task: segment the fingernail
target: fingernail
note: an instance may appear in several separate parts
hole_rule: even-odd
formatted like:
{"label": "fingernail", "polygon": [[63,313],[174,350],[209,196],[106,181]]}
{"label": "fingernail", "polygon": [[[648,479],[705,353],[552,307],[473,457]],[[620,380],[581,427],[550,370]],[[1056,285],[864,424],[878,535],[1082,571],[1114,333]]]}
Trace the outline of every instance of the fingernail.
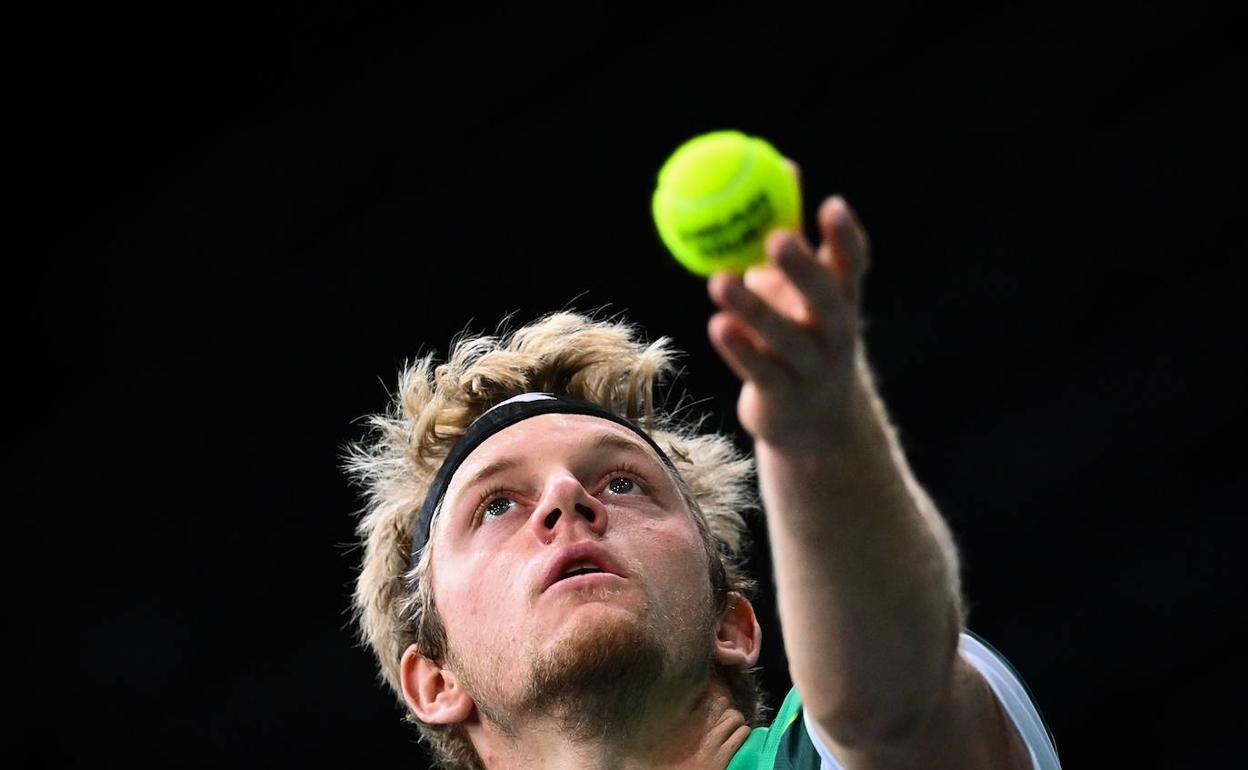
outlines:
{"label": "fingernail", "polygon": [[853,221],[855,216],[854,209],[850,206],[850,202],[845,200],[845,196],[836,195],[836,202],[841,206],[841,215],[849,220]]}
{"label": "fingernail", "polygon": [[841,194],[831,196],[833,212],[832,219],[835,224],[845,223],[853,219],[847,202]]}

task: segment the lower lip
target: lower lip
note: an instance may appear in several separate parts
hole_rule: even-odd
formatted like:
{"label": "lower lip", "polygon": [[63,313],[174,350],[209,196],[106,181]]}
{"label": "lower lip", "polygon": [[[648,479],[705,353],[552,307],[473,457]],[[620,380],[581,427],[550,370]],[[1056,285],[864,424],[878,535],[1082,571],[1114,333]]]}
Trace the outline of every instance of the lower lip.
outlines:
{"label": "lower lip", "polygon": [[550,586],[547,590],[573,590],[587,588],[616,581],[624,581],[623,577],[610,573],[600,572],[574,576],[560,580]]}

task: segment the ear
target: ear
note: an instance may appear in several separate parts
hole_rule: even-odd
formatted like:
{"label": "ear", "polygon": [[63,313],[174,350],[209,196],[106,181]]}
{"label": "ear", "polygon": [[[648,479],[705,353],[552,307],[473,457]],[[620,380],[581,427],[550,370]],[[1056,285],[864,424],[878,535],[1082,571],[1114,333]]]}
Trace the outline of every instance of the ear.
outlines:
{"label": "ear", "polygon": [[728,606],[721,618],[715,643],[714,657],[716,662],[727,667],[736,668],[748,668],[756,665],[761,649],[761,629],[750,601],[744,597],[731,591],[728,595]]}
{"label": "ear", "polygon": [[404,697],[409,707],[422,722],[433,724],[449,724],[462,722],[471,715],[475,707],[475,702],[459,683],[456,675],[452,670],[444,668],[419,653],[415,645],[410,645],[401,659],[400,674]]}

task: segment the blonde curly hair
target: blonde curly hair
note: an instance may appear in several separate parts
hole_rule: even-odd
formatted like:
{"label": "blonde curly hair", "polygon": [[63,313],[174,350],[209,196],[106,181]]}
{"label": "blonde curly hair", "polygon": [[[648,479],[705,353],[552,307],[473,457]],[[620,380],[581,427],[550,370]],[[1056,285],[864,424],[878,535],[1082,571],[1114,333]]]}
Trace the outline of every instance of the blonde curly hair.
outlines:
{"label": "blonde curly hair", "polygon": [[[437,528],[413,565],[410,550],[420,508],[443,458],[472,421],[495,404],[523,392],[542,391],[592,401],[639,424],[668,453],[679,471],[679,483],[703,537],[718,613],[738,596],[753,600],[757,585],[745,572],[744,560],[750,537],[743,515],[757,511],[753,461],[736,449],[729,436],[699,433],[700,421],[679,419],[680,405],[667,412],[655,406],[656,391],[673,373],[676,354],[667,338],[645,343],[634,326],[620,320],[601,320],[574,312],[557,312],[506,334],[458,337],[446,362],[435,367],[432,354],[404,365],[388,411],[367,417],[368,437],[347,447],[343,469],[363,490],[366,502],[357,529],[363,554],[352,602],[361,643],[370,646],[379,663],[381,679],[390,687],[439,764],[449,769],[482,767],[462,725],[425,724],[406,708],[398,669],[404,652],[413,643],[424,657],[443,663],[448,646],[445,629],[434,602],[431,563]],[[766,706],[756,669],[716,667],[714,672],[729,686],[735,704],[751,727],[764,723]]]}

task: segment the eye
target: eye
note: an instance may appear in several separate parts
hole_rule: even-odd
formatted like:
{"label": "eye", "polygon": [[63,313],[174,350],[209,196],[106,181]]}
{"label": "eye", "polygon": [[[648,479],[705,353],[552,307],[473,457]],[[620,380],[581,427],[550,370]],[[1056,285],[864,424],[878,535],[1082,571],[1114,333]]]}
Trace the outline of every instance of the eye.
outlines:
{"label": "eye", "polygon": [[497,497],[487,502],[482,511],[484,517],[496,517],[504,515],[512,509],[517,504],[513,500],[503,497]]}
{"label": "eye", "polygon": [[650,495],[652,489],[649,483],[650,476],[641,468],[630,462],[621,462],[603,476],[607,483],[602,487],[603,493],[615,496],[624,495]]}
{"label": "eye", "polygon": [[631,478],[624,476],[618,476],[611,479],[608,483],[607,488],[611,493],[622,495],[641,491],[639,484]]}

